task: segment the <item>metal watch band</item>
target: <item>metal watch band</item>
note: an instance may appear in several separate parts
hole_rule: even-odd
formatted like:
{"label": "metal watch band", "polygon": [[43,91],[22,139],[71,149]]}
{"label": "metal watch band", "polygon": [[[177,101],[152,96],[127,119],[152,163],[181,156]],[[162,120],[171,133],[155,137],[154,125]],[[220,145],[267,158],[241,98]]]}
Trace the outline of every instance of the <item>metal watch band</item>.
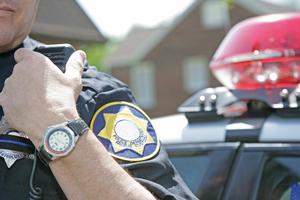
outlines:
{"label": "metal watch band", "polygon": [[84,134],[89,128],[87,124],[80,118],[74,120],[68,121],[67,126],[74,132],[76,136],[80,136]]}

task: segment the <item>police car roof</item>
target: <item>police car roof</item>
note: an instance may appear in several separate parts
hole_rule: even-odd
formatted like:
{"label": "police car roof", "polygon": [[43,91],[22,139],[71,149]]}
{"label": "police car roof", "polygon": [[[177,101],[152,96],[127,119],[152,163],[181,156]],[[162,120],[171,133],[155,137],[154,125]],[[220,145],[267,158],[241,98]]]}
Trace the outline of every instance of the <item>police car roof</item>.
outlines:
{"label": "police car roof", "polygon": [[[240,122],[232,123],[232,118],[224,118],[224,119],[206,122],[202,122],[189,124],[184,114],[178,114],[154,119],[153,118],[152,123],[159,137],[163,144],[172,144],[195,143],[218,142],[224,142],[228,141],[228,135],[230,131],[235,130],[236,137],[229,140],[232,141],[242,141],[247,142],[248,135],[244,132],[247,130],[258,129],[253,124],[241,121]],[[262,126],[257,133],[257,142],[300,142],[300,118],[282,118],[274,114],[272,114],[264,120]]]}

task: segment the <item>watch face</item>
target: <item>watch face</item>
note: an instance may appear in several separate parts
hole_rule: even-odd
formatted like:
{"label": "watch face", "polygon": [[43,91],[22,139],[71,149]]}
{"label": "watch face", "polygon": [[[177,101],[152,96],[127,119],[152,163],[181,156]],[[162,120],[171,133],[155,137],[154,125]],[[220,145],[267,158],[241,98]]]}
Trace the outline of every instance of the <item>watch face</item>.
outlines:
{"label": "watch face", "polygon": [[74,137],[71,132],[63,128],[59,129],[56,129],[50,132],[46,138],[45,142],[46,144],[47,149],[52,153],[61,155],[67,153],[71,148],[74,143]]}

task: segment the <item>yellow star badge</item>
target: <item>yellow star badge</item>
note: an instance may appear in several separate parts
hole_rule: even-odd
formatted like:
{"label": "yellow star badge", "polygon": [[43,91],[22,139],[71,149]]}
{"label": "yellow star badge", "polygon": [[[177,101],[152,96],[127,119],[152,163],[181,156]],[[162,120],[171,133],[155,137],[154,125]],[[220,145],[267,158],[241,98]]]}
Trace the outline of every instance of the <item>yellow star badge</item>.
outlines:
{"label": "yellow star badge", "polygon": [[133,104],[125,102],[114,102],[106,105],[100,108],[95,114],[92,120],[91,127],[94,132],[98,138],[112,155],[117,158],[129,161],[136,161],[148,159],[154,156],[158,152],[159,148],[159,143],[155,132],[151,124],[149,119],[145,113]]}
{"label": "yellow star badge", "polygon": [[138,154],[143,155],[144,148],[145,144],[155,143],[152,138],[147,131],[147,127],[148,121],[141,119],[137,117],[126,107],[120,112],[115,114],[107,113],[103,113],[106,125],[100,132],[98,135],[102,137],[111,141],[114,151],[117,152],[121,151],[125,149],[130,149]]}

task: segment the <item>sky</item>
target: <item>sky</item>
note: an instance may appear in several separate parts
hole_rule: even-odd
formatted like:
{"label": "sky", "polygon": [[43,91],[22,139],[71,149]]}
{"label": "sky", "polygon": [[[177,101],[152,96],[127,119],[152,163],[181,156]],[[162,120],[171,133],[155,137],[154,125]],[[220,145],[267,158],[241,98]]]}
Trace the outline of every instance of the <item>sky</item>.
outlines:
{"label": "sky", "polygon": [[117,38],[125,36],[128,31],[135,25],[140,25],[148,27],[152,27],[156,26],[161,23],[169,21],[182,12],[194,1],[192,0],[125,0],[77,0],[77,1],[92,19],[98,28],[105,36],[109,37],[113,37]]}
{"label": "sky", "polygon": [[[125,36],[131,28],[135,25],[140,25],[148,27],[152,27],[156,26],[161,23],[171,21],[176,16],[183,12],[190,5],[195,1],[193,0],[76,0],[91,18],[100,31],[107,37],[111,37],[118,38]],[[296,5],[300,7],[300,0],[263,0],[266,1],[285,5],[292,4]]]}

